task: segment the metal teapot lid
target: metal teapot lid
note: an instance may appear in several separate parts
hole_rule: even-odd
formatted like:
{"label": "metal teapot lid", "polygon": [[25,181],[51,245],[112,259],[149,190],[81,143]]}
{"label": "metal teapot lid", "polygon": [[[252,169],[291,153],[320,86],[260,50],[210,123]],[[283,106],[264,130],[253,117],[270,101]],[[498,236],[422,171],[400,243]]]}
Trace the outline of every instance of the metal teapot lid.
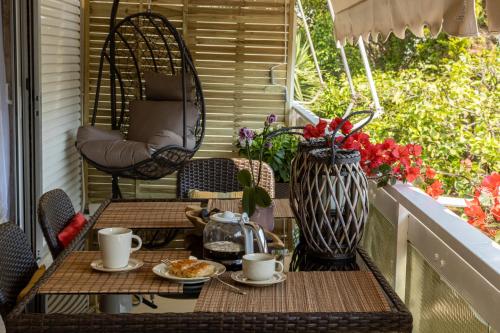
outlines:
{"label": "metal teapot lid", "polygon": [[211,215],[210,219],[213,221],[223,223],[237,223],[239,222],[241,218],[241,214],[237,213],[234,213],[230,211],[226,211],[224,212],[223,212]]}

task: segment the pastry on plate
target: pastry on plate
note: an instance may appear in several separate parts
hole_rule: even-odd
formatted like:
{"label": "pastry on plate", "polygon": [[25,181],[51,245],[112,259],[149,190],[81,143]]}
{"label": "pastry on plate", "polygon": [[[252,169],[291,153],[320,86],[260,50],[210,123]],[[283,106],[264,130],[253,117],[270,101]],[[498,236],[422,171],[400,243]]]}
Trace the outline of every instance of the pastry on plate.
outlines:
{"label": "pastry on plate", "polygon": [[191,259],[184,259],[182,260],[177,260],[172,262],[169,268],[169,273],[177,277],[191,278],[200,277],[204,277],[212,275],[215,271],[215,267],[208,263],[202,261]]}

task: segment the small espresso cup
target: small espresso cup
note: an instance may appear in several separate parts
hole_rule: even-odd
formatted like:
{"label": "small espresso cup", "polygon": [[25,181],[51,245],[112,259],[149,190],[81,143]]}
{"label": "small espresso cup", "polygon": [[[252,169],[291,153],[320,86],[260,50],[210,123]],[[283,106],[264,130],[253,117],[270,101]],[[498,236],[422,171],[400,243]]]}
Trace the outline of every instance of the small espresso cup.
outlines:
{"label": "small espresso cup", "polygon": [[[282,263],[276,260],[274,255],[263,253],[255,253],[251,254],[247,254],[243,256],[242,267],[243,265],[243,273],[245,277],[251,280],[259,281],[268,280],[272,278],[275,272],[283,272],[284,267]],[[276,269],[276,264],[280,265],[277,271]]]}
{"label": "small espresso cup", "polygon": [[[112,228],[106,228],[98,231],[98,237],[99,247],[101,251],[103,267],[113,269],[126,267],[129,261],[130,253],[134,252],[140,249],[142,245],[142,241],[140,237],[132,234],[132,230],[127,228],[114,227]],[[132,237],[139,243],[137,247],[132,248]]]}

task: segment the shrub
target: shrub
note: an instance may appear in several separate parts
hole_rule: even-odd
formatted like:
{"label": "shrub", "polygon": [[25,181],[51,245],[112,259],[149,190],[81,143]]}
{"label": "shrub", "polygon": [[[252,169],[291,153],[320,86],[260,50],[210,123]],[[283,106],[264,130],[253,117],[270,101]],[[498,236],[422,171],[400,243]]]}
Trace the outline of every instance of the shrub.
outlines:
{"label": "shrub", "polygon": [[[381,141],[389,136],[401,144],[412,143],[422,145],[424,163],[437,170],[447,194],[460,196],[471,195],[471,188],[478,183],[484,175],[500,170],[500,138],[500,89],[499,85],[500,67],[497,49],[492,49],[476,54],[463,53],[456,62],[445,59],[438,65],[422,64],[417,68],[409,68],[396,71],[381,71],[376,69],[373,73],[381,103],[385,110],[383,115],[365,128],[374,139]],[[350,100],[348,86],[344,76],[339,77],[329,76],[327,88],[312,108],[318,115],[327,118],[342,115]],[[358,90],[365,96],[370,96],[365,76],[357,74],[354,78]],[[358,104],[357,109],[368,107],[368,99]]]}

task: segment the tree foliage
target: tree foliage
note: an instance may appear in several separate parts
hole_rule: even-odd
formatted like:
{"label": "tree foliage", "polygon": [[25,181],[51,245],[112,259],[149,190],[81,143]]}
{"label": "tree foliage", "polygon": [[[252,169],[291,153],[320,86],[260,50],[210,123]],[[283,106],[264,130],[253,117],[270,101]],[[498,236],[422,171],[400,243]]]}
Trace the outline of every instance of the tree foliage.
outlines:
{"label": "tree foliage", "polygon": [[[438,177],[444,182],[446,194],[465,196],[472,195],[471,190],[485,174],[500,170],[500,50],[493,37],[485,36],[475,39],[454,38],[441,34],[436,38],[418,39],[408,32],[402,41],[391,35],[386,41],[371,42],[367,47],[377,89],[381,103],[385,110],[383,116],[372,122],[366,129],[372,137],[381,140],[390,136],[401,144],[412,143],[423,145],[423,162],[438,171]],[[342,116],[350,101],[349,89],[332,35],[332,24],[322,0],[303,0],[305,10],[327,85],[317,102],[310,106],[313,111],[324,117]],[[346,50],[357,90],[365,97],[355,108],[360,109],[368,107],[370,102],[368,86],[356,47],[348,46]]]}

